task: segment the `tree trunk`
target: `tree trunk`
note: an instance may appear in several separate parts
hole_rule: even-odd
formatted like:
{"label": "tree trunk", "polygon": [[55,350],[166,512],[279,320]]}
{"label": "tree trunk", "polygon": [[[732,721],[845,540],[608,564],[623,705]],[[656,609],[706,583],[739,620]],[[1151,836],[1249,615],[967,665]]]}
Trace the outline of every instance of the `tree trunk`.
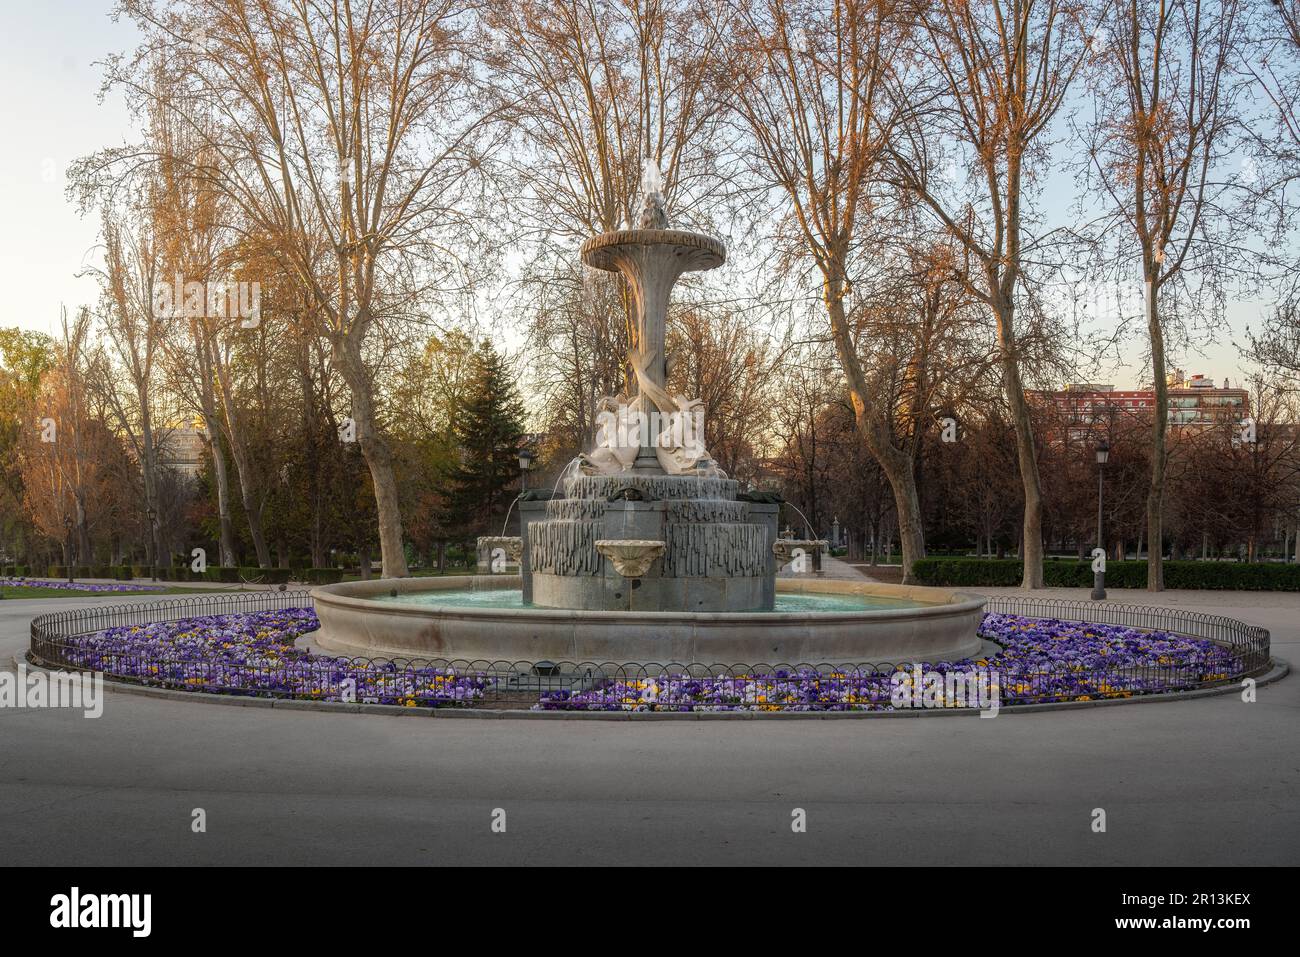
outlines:
{"label": "tree trunk", "polygon": [[[998,332],[999,357],[1002,368],[1004,389],[1009,403],[1016,438],[1018,462],[1024,497],[1024,512],[1021,536],[1023,568],[1022,589],[1035,589],[1043,586],[1042,494],[1029,408],[1024,394],[1014,324],[1014,308],[1008,300],[1004,299],[994,309]],[[991,289],[997,284],[990,282]]]}
{"label": "tree trunk", "polygon": [[216,359],[211,336],[205,324],[197,321],[192,327],[191,334],[202,380],[199,386],[202,417],[207,435],[207,446],[213,462],[213,474],[217,491],[219,526],[219,565],[231,568],[238,564],[235,550],[228,469],[220,439],[222,426],[218,417],[214,368]]}
{"label": "tree trunk", "polygon": [[894,455],[884,455],[881,464],[893,491],[898,521],[900,541],[902,545],[903,584],[916,584],[913,569],[915,561],[925,557],[925,545],[918,494],[910,464],[910,457],[901,454],[902,462],[887,462],[883,459],[893,459]]}
{"label": "tree trunk", "polygon": [[408,570],[403,547],[400,501],[390,448],[378,430],[371,380],[360,354],[359,343],[352,337],[341,337],[334,351],[339,360],[339,369],[351,392],[353,417],[357,439],[371,475],[376,502],[379,535],[384,578],[407,577]]}
{"label": "tree trunk", "polygon": [[894,497],[902,554],[902,584],[914,584],[913,564],[925,555],[924,535],[912,456],[896,446],[892,431],[881,409],[877,390],[872,389],[865,376],[848,325],[843,303],[843,282],[832,269],[824,285],[824,297],[838,354],[849,385],[858,430],[869,450],[884,472]]}
{"label": "tree trunk", "polygon": [[241,443],[232,442],[232,452],[240,485],[241,497],[259,568],[271,568],[270,551],[265,539],[262,524],[262,504],[259,500],[251,475],[251,465],[248,461],[246,450]]}
{"label": "tree trunk", "polygon": [[76,498],[76,523],[79,565],[87,565],[92,564],[91,556],[92,552],[86,511],[83,498],[79,493]]}
{"label": "tree trunk", "polygon": [[214,354],[214,363],[226,428],[224,432],[235,465],[240,487],[240,494],[259,568],[271,568],[270,552],[265,540],[262,525],[263,502],[259,501],[261,491],[255,486],[251,463],[240,422],[234,406],[235,401],[228,363],[221,357]]}
{"label": "tree trunk", "polygon": [[1164,591],[1163,564],[1163,502],[1166,478],[1167,456],[1168,392],[1166,377],[1163,332],[1160,324],[1157,306],[1157,285],[1148,278],[1146,310],[1151,351],[1156,405],[1152,427],[1152,468],[1147,500],[1147,520],[1148,562],[1147,591]]}
{"label": "tree trunk", "polygon": [[210,415],[205,412],[204,419],[208,437],[207,443],[213,464],[213,473],[217,491],[219,522],[219,565],[231,568],[237,564],[234,545],[233,520],[230,508],[230,495],[228,469],[220,442],[220,430],[214,414]]}

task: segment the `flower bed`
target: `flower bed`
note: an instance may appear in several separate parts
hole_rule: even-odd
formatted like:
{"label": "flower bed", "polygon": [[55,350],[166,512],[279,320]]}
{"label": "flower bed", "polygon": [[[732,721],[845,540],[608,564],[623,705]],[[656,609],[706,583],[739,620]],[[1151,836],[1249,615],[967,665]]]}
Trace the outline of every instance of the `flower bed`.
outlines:
{"label": "flower bed", "polygon": [[452,674],[448,669],[424,668],[404,669],[309,653],[292,645],[297,637],[320,626],[313,610],[300,608],[254,613],[194,617],[172,622],[117,627],[74,640],[62,650],[66,663],[155,686],[252,695],[271,695],[312,700],[369,702],[410,706],[467,703],[481,698],[490,679]]}
{"label": "flower bed", "polygon": [[9,588],[34,588],[95,593],[141,593],[161,590],[164,586],[129,584],[99,584],[61,580],[4,577],[0,579],[0,587]]}
{"label": "flower bed", "polygon": [[[1003,646],[999,653],[984,657],[865,671],[821,672],[811,670],[783,671],[772,674],[700,678],[677,675],[645,676],[578,693],[558,692],[542,697],[541,709],[705,711],[745,710],[780,711],[894,710],[895,685],[902,683],[920,697],[917,676],[984,673],[996,676],[1000,706],[1058,701],[1085,701],[1182,690],[1232,678],[1242,671],[1229,649],[1208,640],[1131,628],[986,613],[979,634]],[[950,697],[938,706],[963,707]]]}
{"label": "flower bed", "polygon": [[[995,675],[998,706],[1049,701],[1083,701],[1181,690],[1240,676],[1241,664],[1228,648],[1207,640],[1123,627],[987,613],[980,633],[1002,646],[997,654],[959,661],[829,673],[810,670],[703,677],[664,673],[594,678],[579,689],[539,690],[526,700],[520,672],[470,673],[435,667],[407,667],[313,654],[294,646],[295,639],[320,625],[312,609],[298,609],[197,617],[172,622],[117,627],[68,641],[59,651],[65,663],[156,686],[316,700],[371,702],[409,706],[475,705],[504,699],[543,710],[777,711],[893,710],[900,683],[920,692],[920,685],[958,674]],[[937,706],[966,706],[950,696]]]}

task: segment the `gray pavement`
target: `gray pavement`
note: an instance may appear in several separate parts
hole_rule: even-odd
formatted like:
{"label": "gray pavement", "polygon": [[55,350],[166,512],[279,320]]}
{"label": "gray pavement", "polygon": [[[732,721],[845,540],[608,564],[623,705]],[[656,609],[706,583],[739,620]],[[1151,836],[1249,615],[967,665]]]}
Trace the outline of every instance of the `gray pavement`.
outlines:
{"label": "gray pavement", "polygon": [[[1293,677],[1261,689],[1254,705],[1234,697],[981,718],[712,722],[473,721],[285,711],[109,695],[103,717],[93,721],[69,711],[0,710],[0,862],[14,864],[684,863],[927,864],[1295,864],[1300,856],[1300,679]],[[1217,610],[1273,629],[1276,655],[1300,661],[1300,595],[1168,592],[1154,601]],[[25,648],[32,615],[88,600],[0,601],[0,662]],[[807,811],[807,833],[791,833],[792,809]],[[1107,833],[1091,832],[1093,808],[1106,810]],[[191,833],[193,809],[206,810],[207,833]],[[505,810],[506,833],[492,833],[493,811]],[[1151,603],[1148,594],[1116,592],[1115,599]]]}
{"label": "gray pavement", "polygon": [[[840,559],[825,554],[822,558],[822,567],[820,578],[856,580],[861,580],[868,577],[857,568]],[[790,565],[777,572],[777,577],[782,579],[811,577],[805,573],[797,573],[791,570]]]}

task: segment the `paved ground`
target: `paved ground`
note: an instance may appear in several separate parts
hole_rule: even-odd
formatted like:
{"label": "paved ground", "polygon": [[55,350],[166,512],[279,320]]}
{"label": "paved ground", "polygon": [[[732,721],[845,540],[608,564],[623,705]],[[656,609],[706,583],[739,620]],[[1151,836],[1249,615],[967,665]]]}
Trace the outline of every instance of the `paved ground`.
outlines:
{"label": "paved ground", "polygon": [[[822,556],[822,578],[859,580],[867,577],[864,572],[840,559],[830,556]],[[789,566],[778,572],[777,577],[782,579],[804,577],[803,575],[793,572]]]}
{"label": "paved ground", "polygon": [[[1295,864],[1300,856],[1300,676],[1260,690],[1258,703],[1244,704],[1236,697],[982,719],[957,718],[720,722],[473,721],[276,711],[111,695],[99,721],[65,711],[0,710],[0,862],[33,864],[422,863],[855,863],[885,865],[1005,863],[1166,864]],[[1213,608],[1273,628],[1276,654],[1300,662],[1300,595],[1169,592],[1160,602]],[[30,616],[86,600],[0,601],[0,662],[25,648]],[[207,811],[207,834],[190,832],[193,809]],[[791,833],[792,809],[807,811],[807,833]],[[1107,833],[1090,830],[1094,807],[1106,810]],[[492,814],[499,807],[506,814],[506,834],[492,833]],[[1149,595],[1115,592],[1115,599],[1148,602]]]}
{"label": "paved ground", "polygon": [[898,565],[872,565],[856,562],[852,564],[844,563],[867,580],[892,584],[900,584],[902,579],[902,568]]}

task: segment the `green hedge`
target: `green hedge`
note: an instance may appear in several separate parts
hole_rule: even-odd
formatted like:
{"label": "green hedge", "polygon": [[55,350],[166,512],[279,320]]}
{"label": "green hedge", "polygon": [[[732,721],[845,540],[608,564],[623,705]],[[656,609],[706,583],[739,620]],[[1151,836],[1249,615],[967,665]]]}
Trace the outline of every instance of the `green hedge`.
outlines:
{"label": "green hedge", "polygon": [[[1174,589],[1300,591],[1300,565],[1186,561],[1165,561],[1164,566],[1165,588]],[[914,563],[914,573],[921,584],[932,585],[982,587],[1018,586],[1022,581],[1023,567],[1019,559],[958,559],[926,558]],[[1044,562],[1044,584],[1049,587],[1090,588],[1094,582],[1090,561],[1052,560]],[[1147,582],[1147,561],[1111,561],[1106,565],[1106,583],[1107,587],[1145,589]]]}
{"label": "green hedge", "polygon": [[314,585],[334,584],[342,581],[344,572],[340,569],[334,568],[311,568],[306,570],[306,579],[309,584]]}
{"label": "green hedge", "polygon": [[287,583],[290,579],[290,569],[284,568],[262,568],[255,566],[241,566],[237,571],[243,580],[251,582],[259,582],[265,584],[280,584]]}
{"label": "green hedge", "polygon": [[211,582],[232,583],[239,583],[239,568],[232,566],[207,566],[203,576],[203,580]]}

